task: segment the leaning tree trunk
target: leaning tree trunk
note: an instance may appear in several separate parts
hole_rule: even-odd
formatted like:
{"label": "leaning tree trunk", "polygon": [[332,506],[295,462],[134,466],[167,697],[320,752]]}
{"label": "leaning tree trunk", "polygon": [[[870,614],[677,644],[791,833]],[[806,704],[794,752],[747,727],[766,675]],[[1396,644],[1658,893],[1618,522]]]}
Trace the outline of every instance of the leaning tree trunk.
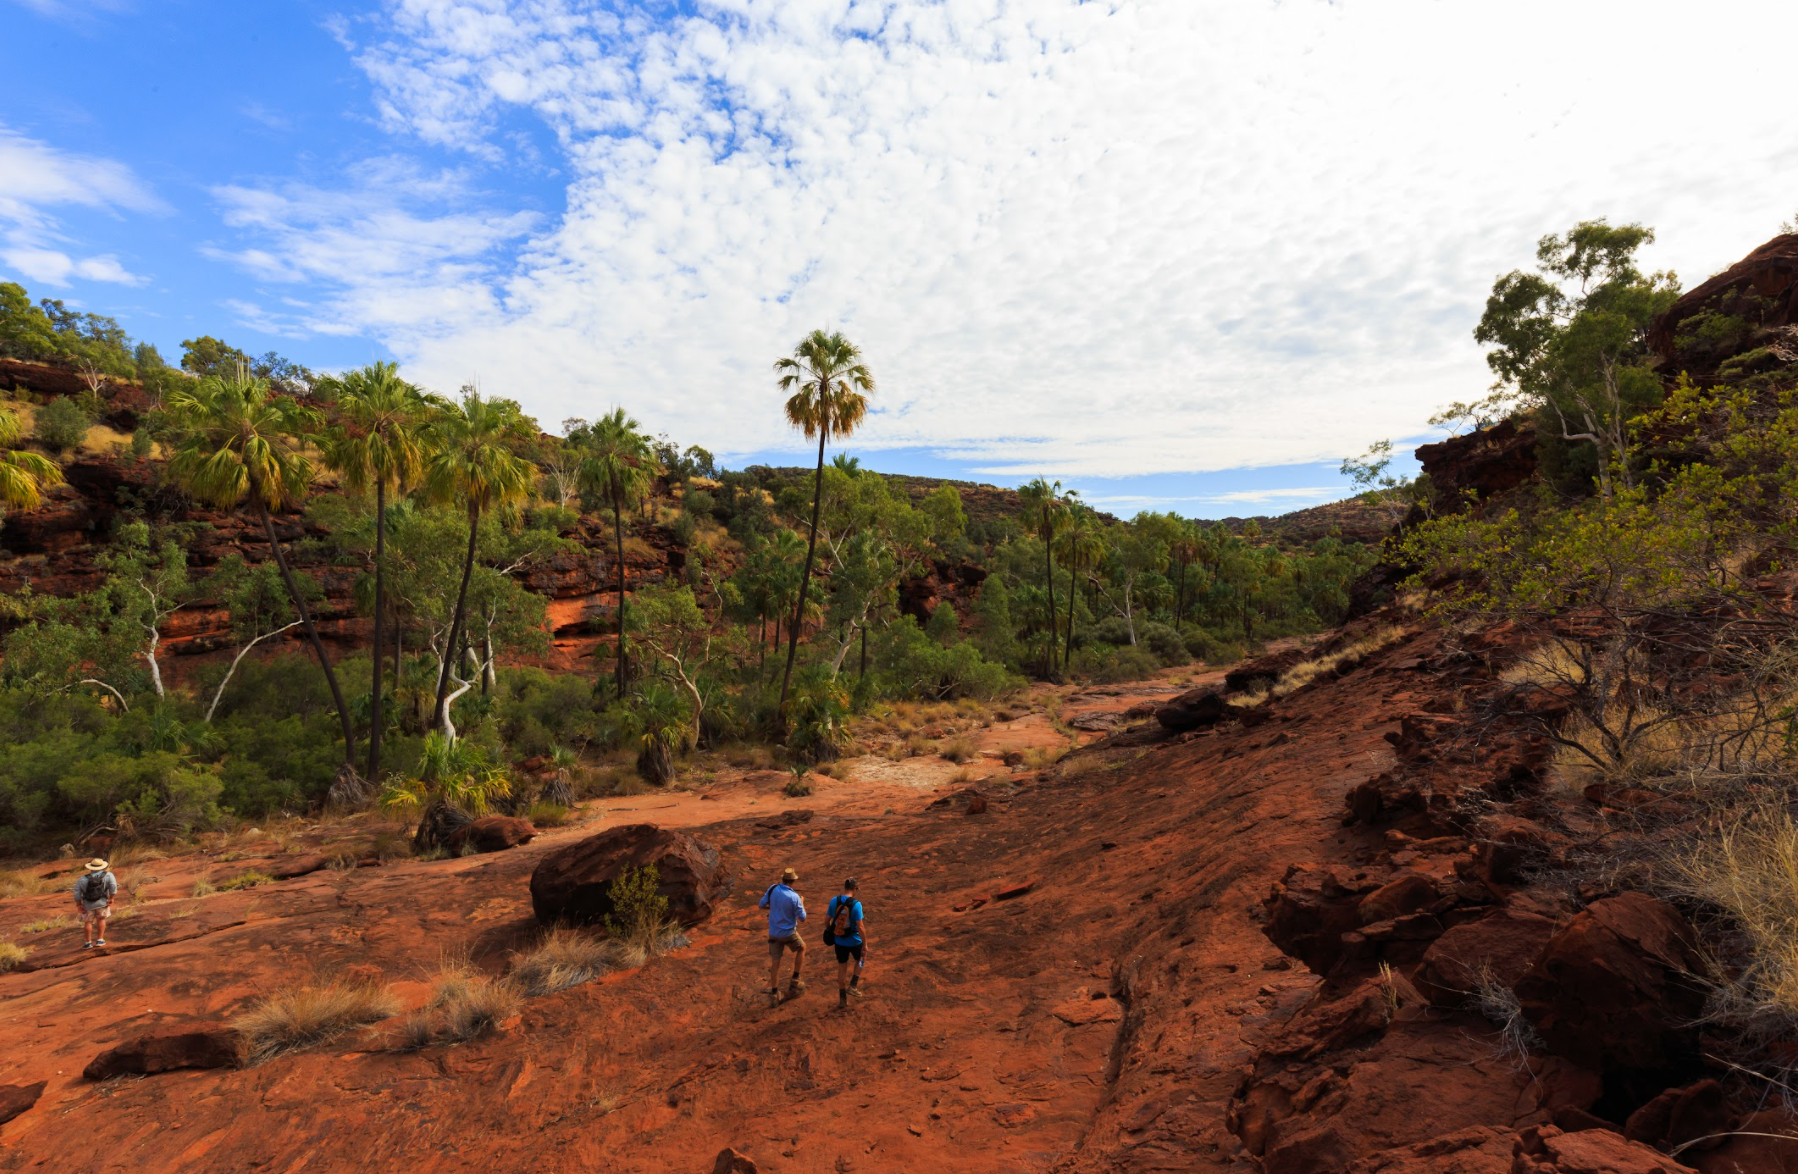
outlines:
{"label": "leaning tree trunk", "polygon": [[810,577],[814,561],[816,541],[819,527],[822,491],[822,474],[828,426],[821,426],[820,431],[813,511],[806,558],[799,587],[798,598],[793,620],[789,629],[789,645],[777,713],[777,721],[784,737],[786,723],[786,712],[792,672],[795,663],[798,638],[802,624]]}
{"label": "leaning tree trunk", "polygon": [[445,657],[441,666],[432,719],[432,728],[448,730],[449,691],[453,665],[459,652],[465,616],[466,596],[475,560],[479,518],[479,510],[471,507],[469,534],[464,567],[451,626],[445,646]]}
{"label": "leaning tree trunk", "polygon": [[[370,781],[378,779],[383,726],[382,677],[383,622],[385,613],[384,580],[385,481],[376,480],[376,505],[375,598],[373,624],[371,719],[367,777]],[[398,687],[397,671],[395,681]]]}
{"label": "leaning tree trunk", "polygon": [[252,483],[251,493],[279,572],[318,660],[339,715],[344,746],[344,757],[328,793],[328,801],[335,806],[358,806],[373,797],[369,785],[356,771],[353,724],[334,670],[286,559],[259,487]]}

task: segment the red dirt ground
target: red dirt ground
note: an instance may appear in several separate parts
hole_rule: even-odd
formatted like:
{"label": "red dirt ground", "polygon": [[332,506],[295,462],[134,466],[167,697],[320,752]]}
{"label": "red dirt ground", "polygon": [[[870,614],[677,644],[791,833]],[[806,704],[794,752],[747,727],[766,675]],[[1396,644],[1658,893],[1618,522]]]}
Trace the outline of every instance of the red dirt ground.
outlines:
{"label": "red dirt ground", "polygon": [[[931,804],[959,767],[857,760],[847,782],[817,777],[811,798],[784,798],[785,774],[755,772],[700,791],[590,803],[587,820],[497,855],[330,871],[242,892],[185,900],[194,876],[257,866],[253,853],[227,866],[190,857],[137,865],[160,876],[137,915],[114,925],[112,950],[83,954],[77,929],[21,934],[24,923],[63,912],[61,894],[0,901],[0,934],[37,943],[27,971],[0,977],[0,1085],[49,1081],[44,1097],[0,1136],[0,1168],[98,1171],[507,1170],[709,1171],[721,1147],[735,1146],[766,1171],[1208,1171],[1258,1168],[1225,1124],[1226,1106],[1257,1052],[1322,982],[1263,936],[1263,898],[1295,859],[1352,870],[1380,847],[1375,833],[1340,826],[1344,793],[1394,760],[1386,735],[1432,695],[1398,648],[1379,667],[1288,697],[1270,723],[1152,744],[1124,735],[1039,773],[1014,771],[986,755],[970,766],[992,801],[983,815]],[[523,1015],[486,1040],[403,1053],[383,1029],[237,1071],[189,1071],[88,1083],[80,1070],[99,1051],[163,1022],[229,1019],[272,988],[350,964],[377,966],[414,1006],[440,957],[464,949],[493,971],[536,935],[526,884],[543,853],[602,827],[641,820],[682,827],[722,849],[736,889],[685,947],[634,970],[526,1003]],[[815,928],[805,995],[768,1011],[760,891],[789,864],[814,911],[848,872],[860,876],[870,932],[866,999],[840,1014]],[[1061,713],[1114,711],[1176,691],[1162,682],[1064,702]],[[1400,1057],[1426,1086],[1434,1069],[1491,1060],[1482,1042],[1463,1053]],[[980,732],[985,751],[1040,739],[1025,719]],[[810,822],[770,829],[768,816],[803,806]],[[1501,1115],[1523,1120],[1535,1107],[1519,1089]],[[1025,882],[1025,895],[992,901],[996,889]]]}

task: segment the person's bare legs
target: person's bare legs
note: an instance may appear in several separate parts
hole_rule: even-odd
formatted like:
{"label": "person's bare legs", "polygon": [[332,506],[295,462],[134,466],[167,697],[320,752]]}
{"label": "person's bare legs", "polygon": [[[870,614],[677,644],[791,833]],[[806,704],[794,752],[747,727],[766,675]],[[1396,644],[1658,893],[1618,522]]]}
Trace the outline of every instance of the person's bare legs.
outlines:
{"label": "person's bare legs", "polygon": [[793,967],[790,983],[796,987],[802,983],[801,972],[805,950],[804,940],[796,936],[793,951]]}
{"label": "person's bare legs", "polygon": [[93,914],[84,907],[78,905],[78,911],[82,919],[87,943],[91,945],[95,939],[94,929],[97,920]]}
{"label": "person's bare legs", "polygon": [[770,973],[769,990],[777,992],[779,987],[779,978],[785,947],[778,951],[770,951],[772,956]]}

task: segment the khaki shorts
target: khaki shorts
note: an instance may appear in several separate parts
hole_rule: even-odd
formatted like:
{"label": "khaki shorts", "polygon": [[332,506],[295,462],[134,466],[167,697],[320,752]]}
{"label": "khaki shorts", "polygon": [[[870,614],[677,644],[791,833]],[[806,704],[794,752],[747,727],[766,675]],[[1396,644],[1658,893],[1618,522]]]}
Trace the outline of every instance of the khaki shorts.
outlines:
{"label": "khaki shorts", "polygon": [[110,905],[103,905],[96,907],[90,907],[85,904],[80,904],[80,912],[84,925],[97,919],[103,922],[111,917],[112,911]]}
{"label": "khaki shorts", "polygon": [[783,938],[770,937],[768,941],[769,956],[773,959],[778,961],[789,948],[796,953],[803,953],[806,948],[802,939],[796,931],[790,936]]}

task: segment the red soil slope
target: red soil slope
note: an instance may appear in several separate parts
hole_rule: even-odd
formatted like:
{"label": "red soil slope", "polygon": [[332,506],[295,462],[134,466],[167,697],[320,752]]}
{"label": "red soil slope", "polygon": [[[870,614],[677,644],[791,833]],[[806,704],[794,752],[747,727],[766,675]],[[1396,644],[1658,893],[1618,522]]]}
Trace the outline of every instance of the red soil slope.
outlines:
{"label": "red soil slope", "polygon": [[[1433,794],[1504,786],[1534,751],[1515,736],[1453,751],[1456,699],[1492,675],[1492,646],[1417,632],[1272,705],[1264,719],[1165,741],[1152,725],[1117,734],[1040,775],[987,765],[983,814],[904,783],[821,780],[812,799],[784,800],[770,772],[701,795],[636,797],[591,822],[497,855],[326,872],[246,892],[185,901],[192,864],[166,861],[168,897],[115,929],[116,950],[82,954],[69,931],[0,982],[0,1086],[48,1082],[41,1100],[0,1133],[0,1169],[225,1171],[385,1169],[706,1172],[727,1145],[768,1171],[1209,1171],[1686,1169],[1615,1132],[1652,1095],[1561,1058],[1511,1059],[1486,1019],[1427,1004],[1412,982],[1434,935],[1494,917],[1566,922],[1573,897],[1502,883],[1478,834],[1430,827]],[[526,1003],[523,1015],[484,1041],[401,1053],[381,1030],[251,1068],[84,1081],[80,1069],[107,1046],[155,1027],[228,1018],[268,990],[315,971],[374,966],[414,1005],[442,954],[465,949],[494,971],[535,934],[526,884],[541,854],[599,826],[648,820],[680,825],[722,849],[736,889],[687,947],[629,972]],[[771,1012],[761,1002],[766,960],[755,899],[783,864],[797,867],[814,908],[843,873],[859,875],[873,933],[866,998],[842,1015],[815,944],[807,993]],[[0,901],[0,934],[56,910],[60,896]],[[768,816],[803,804],[814,817],[787,825]],[[1345,798],[1383,826],[1344,822]]]}

